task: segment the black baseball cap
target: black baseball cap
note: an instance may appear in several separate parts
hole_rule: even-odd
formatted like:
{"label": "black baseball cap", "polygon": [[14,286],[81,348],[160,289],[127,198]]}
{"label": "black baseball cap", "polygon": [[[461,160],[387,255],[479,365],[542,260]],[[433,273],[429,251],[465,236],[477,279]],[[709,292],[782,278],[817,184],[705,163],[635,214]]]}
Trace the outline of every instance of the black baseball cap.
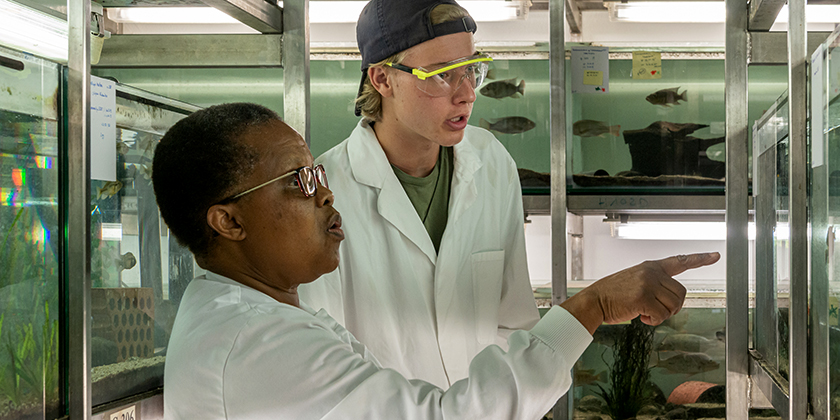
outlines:
{"label": "black baseball cap", "polygon": [[[475,21],[469,16],[435,25],[431,24],[430,13],[437,5],[448,4],[459,6],[455,0],[371,0],[364,8],[357,22],[356,35],[358,45],[362,58],[362,77],[357,97],[361,95],[369,66],[416,45],[440,36],[464,32],[474,33],[477,29]],[[361,116],[361,111],[357,104],[354,115]]]}

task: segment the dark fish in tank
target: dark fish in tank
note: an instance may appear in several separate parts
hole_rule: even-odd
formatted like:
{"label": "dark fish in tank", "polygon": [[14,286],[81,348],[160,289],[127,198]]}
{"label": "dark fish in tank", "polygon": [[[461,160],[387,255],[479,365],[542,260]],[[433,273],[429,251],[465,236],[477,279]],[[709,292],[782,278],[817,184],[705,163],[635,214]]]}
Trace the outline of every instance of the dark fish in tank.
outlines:
{"label": "dark fish in tank", "polygon": [[671,104],[679,105],[679,100],[687,101],[687,96],[686,98],[687,89],[681,93],[677,93],[680,87],[675,88],[663,89],[648,95],[645,99],[650,103],[656,105],[661,105],[669,108]]}
{"label": "dark fish in tank", "polygon": [[621,125],[614,125],[610,126],[601,121],[591,120],[579,120],[573,124],[573,134],[582,137],[604,137],[604,134],[609,134],[613,136],[619,136]]}
{"label": "dark fish in tank", "polygon": [[717,341],[708,339],[702,336],[691,334],[673,334],[666,336],[657,349],[659,351],[699,352],[703,352],[715,345]]}
{"label": "dark fish in tank", "polygon": [[522,133],[535,128],[535,123],[528,118],[515,116],[513,117],[506,117],[494,120],[490,122],[481,118],[478,125],[482,128],[500,133],[509,134],[513,134]]}
{"label": "dark fish in tank", "polygon": [[653,366],[662,368],[672,373],[694,374],[712,371],[719,368],[720,364],[703,353],[692,352],[694,353],[679,353],[669,358],[659,361]]}
{"label": "dark fish in tank", "polygon": [[479,92],[483,95],[492,98],[500,99],[507,97],[520,97],[516,94],[524,95],[525,89],[525,80],[521,80],[517,86],[516,81],[516,77],[512,79],[503,80],[490,83],[482,87]]}

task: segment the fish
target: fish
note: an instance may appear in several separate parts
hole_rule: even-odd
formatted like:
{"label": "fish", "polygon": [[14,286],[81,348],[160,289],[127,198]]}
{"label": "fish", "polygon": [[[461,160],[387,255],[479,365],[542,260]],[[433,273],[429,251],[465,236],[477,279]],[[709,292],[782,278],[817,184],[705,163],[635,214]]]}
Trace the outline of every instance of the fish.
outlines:
{"label": "fish", "polygon": [[597,382],[607,383],[607,372],[604,370],[598,373],[595,373],[595,369],[582,369],[576,368],[574,371],[574,382],[575,386],[579,386],[590,385]]}
{"label": "fish", "polygon": [[97,199],[102,199],[111,197],[118,193],[122,189],[124,185],[121,181],[109,181],[102,187],[98,188],[97,195]]}
{"label": "fish", "polygon": [[120,271],[123,270],[127,270],[133,268],[136,264],[136,257],[130,252],[125,253],[121,257],[116,259],[116,265]]}
{"label": "fish", "polygon": [[133,163],[135,170],[135,177],[140,174],[147,180],[152,180],[152,168],[150,165]]}
{"label": "fish", "polygon": [[516,97],[523,96],[525,92],[525,79],[521,80],[517,86],[516,81],[516,77],[512,79],[503,80],[490,83],[481,88],[479,91],[482,95],[492,98],[501,99],[507,97]]}
{"label": "fish", "polygon": [[680,87],[675,88],[663,89],[648,95],[645,99],[650,103],[656,105],[660,105],[668,107],[673,104],[679,105],[679,100],[687,101],[687,89],[681,93],[677,93]]}
{"label": "fish", "polygon": [[615,125],[609,126],[603,122],[594,120],[579,120],[573,124],[573,134],[582,137],[599,137],[603,138],[605,134],[609,133],[611,135],[616,136],[620,136],[620,125]]}
{"label": "fish", "polygon": [[535,123],[528,118],[515,116],[513,117],[506,117],[494,120],[490,122],[480,118],[479,126],[482,128],[500,133],[509,134],[513,134],[522,133],[535,128]]}
{"label": "fish", "polygon": [[702,336],[691,334],[673,334],[666,336],[657,349],[659,351],[700,352],[702,352],[715,345],[716,341],[708,339]]}
{"label": "fish", "polygon": [[690,353],[678,353],[670,358],[658,361],[654,366],[662,368],[672,373],[694,374],[712,371],[719,368],[720,364],[703,353],[692,352]]}

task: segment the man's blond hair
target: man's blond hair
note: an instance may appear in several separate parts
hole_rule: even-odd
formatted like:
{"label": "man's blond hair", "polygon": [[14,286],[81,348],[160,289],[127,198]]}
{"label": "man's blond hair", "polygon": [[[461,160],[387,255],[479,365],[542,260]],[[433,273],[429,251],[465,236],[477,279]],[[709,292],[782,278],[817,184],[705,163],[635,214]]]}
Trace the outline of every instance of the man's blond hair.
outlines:
{"label": "man's blond hair", "polygon": [[[380,121],[382,117],[382,96],[374,87],[369,78],[366,78],[360,94],[355,101],[364,119],[375,121]],[[443,4],[434,8],[430,14],[430,20],[432,25],[436,25],[442,23],[468,17],[469,13],[463,8],[459,6],[451,4]],[[371,64],[368,68],[381,67],[385,67],[385,63],[394,63],[399,64],[405,59],[406,53],[404,50],[379,62]]]}

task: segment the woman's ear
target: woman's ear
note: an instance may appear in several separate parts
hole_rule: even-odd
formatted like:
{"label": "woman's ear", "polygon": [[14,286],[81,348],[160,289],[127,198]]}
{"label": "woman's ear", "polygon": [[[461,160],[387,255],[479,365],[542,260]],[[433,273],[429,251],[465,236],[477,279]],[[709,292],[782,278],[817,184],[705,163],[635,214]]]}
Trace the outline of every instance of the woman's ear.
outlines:
{"label": "woman's ear", "polygon": [[393,91],[392,79],[389,76],[389,74],[383,66],[368,67],[368,77],[373,87],[384,97],[388,97],[392,95]]}
{"label": "woman's ear", "polygon": [[241,225],[236,217],[237,209],[234,204],[217,204],[210,207],[207,212],[207,222],[209,226],[221,236],[233,241],[240,241],[246,238],[245,228]]}

